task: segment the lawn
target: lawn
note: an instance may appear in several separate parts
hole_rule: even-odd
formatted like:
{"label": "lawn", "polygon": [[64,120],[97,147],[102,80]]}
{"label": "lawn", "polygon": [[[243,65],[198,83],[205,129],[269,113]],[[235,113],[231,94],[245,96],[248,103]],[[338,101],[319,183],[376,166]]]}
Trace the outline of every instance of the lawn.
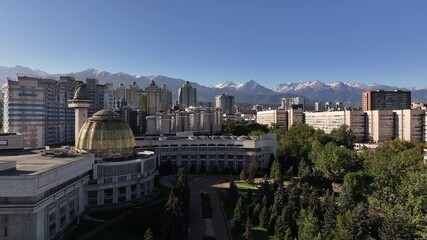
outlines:
{"label": "lawn", "polygon": [[160,237],[161,231],[161,224],[164,211],[164,207],[166,203],[167,199],[164,199],[156,204],[134,209],[130,215],[107,228],[107,229],[98,234],[91,239],[107,240],[120,239],[126,239],[133,240],[142,239],[142,237],[147,228],[150,227],[156,239]]}
{"label": "lawn", "polygon": [[103,223],[91,221],[85,220],[81,220],[78,226],[74,229],[67,233],[65,240],[66,239],[76,239],[86,233],[94,229],[102,224]]}
{"label": "lawn", "polygon": [[210,195],[207,193],[201,193],[201,198],[202,216],[204,218],[212,218],[212,211]]}
{"label": "lawn", "polygon": [[254,189],[258,188],[257,187],[257,185],[255,184],[251,184],[246,182],[242,182],[238,181],[240,182],[236,182],[236,185],[239,190]]}

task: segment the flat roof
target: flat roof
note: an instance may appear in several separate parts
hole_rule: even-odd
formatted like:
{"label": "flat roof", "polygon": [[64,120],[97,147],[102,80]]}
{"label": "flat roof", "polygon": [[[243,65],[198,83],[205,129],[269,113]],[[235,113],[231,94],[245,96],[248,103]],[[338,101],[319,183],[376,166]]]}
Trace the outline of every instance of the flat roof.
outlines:
{"label": "flat roof", "polygon": [[72,155],[55,157],[47,156],[41,156],[40,151],[30,151],[23,150],[19,151],[2,151],[0,157],[0,162],[16,161],[16,168],[0,171],[0,176],[8,176],[31,175],[36,175],[50,170],[82,159],[85,156]]}

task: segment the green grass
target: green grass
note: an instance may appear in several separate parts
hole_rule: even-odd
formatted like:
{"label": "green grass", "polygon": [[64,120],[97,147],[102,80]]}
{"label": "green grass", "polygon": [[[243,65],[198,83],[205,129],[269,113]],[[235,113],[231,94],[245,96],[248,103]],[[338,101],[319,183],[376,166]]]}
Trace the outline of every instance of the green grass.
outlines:
{"label": "green grass", "polygon": [[93,213],[89,214],[91,217],[102,220],[108,220],[106,221],[113,219],[123,213],[129,210],[129,208],[120,208],[122,209],[117,209],[105,211]]}
{"label": "green grass", "polygon": [[130,215],[114,224],[109,227],[102,232],[93,237],[92,239],[97,240],[97,239],[102,240],[127,239],[131,240],[136,239],[134,240],[142,239],[142,237],[147,228],[151,227],[150,228],[154,235],[156,240],[160,237],[161,231],[161,224],[164,211],[164,207],[166,203],[166,198],[164,200],[152,205],[135,209]]}
{"label": "green grass", "polygon": [[81,220],[79,224],[76,228],[72,230],[66,235],[66,239],[76,239],[78,238],[99,226],[104,223],[91,221],[85,220]]}
{"label": "green grass", "polygon": [[[277,239],[274,235],[270,235],[265,228],[259,227],[253,227],[252,229],[252,233],[253,239],[258,240],[277,240]],[[231,230],[232,238],[234,240],[244,240],[243,233],[240,232],[234,229]]]}
{"label": "green grass", "polygon": [[251,189],[256,188],[256,184],[252,184],[245,182],[236,182],[236,185],[239,190]]}
{"label": "green grass", "polygon": [[201,193],[201,198],[202,216],[204,218],[212,218],[212,209],[211,204],[210,195],[206,193]]}

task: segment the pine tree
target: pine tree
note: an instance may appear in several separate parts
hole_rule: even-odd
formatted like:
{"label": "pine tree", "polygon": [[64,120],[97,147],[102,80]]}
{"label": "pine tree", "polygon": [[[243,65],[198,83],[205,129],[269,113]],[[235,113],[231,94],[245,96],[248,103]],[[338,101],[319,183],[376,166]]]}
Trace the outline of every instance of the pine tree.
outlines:
{"label": "pine tree", "polygon": [[268,227],[269,218],[270,218],[269,214],[269,210],[268,206],[263,206],[263,207],[260,213],[259,218],[259,222],[261,227],[266,228]]}
{"label": "pine tree", "polygon": [[257,203],[254,208],[253,212],[252,213],[252,222],[254,226],[258,226],[259,224],[259,217],[261,210],[261,204],[259,203]]}
{"label": "pine tree", "polygon": [[247,218],[245,226],[245,231],[243,235],[243,237],[247,240],[251,240],[253,239],[252,230],[252,226],[250,218]]}
{"label": "pine tree", "polygon": [[287,229],[284,221],[283,216],[279,216],[276,221],[275,226],[275,235],[278,240],[283,240],[285,239],[286,231]]}
{"label": "pine tree", "polygon": [[332,239],[334,236],[335,231],[336,233],[336,220],[338,211],[335,199],[330,191],[329,191],[325,194],[323,204],[324,214],[323,216],[324,220],[323,224],[322,233],[324,239]]}
{"label": "pine tree", "polygon": [[353,210],[351,214],[351,216],[349,220],[346,224],[346,231],[347,233],[344,239],[349,239],[362,240],[366,239],[370,236],[371,228],[368,207],[368,205],[364,203],[359,203]]}
{"label": "pine tree", "polygon": [[282,183],[282,175],[281,168],[282,168],[280,163],[277,159],[275,160],[274,160],[272,165],[271,167],[270,174],[270,178],[277,182]]}
{"label": "pine tree", "polygon": [[318,220],[314,215],[312,212],[306,211],[303,208],[301,211],[300,218],[298,221],[299,224],[298,239],[305,240],[310,240],[318,238],[320,235],[320,225]]}
{"label": "pine tree", "polygon": [[239,229],[243,229],[247,216],[246,217],[245,207],[243,201],[244,200],[240,197],[237,202],[236,206],[234,210],[234,214],[233,218],[235,222],[235,226]]}
{"label": "pine tree", "polygon": [[234,181],[231,181],[230,184],[228,191],[227,200],[228,200],[227,203],[228,204],[230,208],[234,208],[239,198],[239,193],[236,185]]}
{"label": "pine tree", "polygon": [[154,237],[150,228],[149,228],[145,231],[144,236],[144,238],[142,239],[147,240],[154,240]]}
{"label": "pine tree", "polygon": [[242,170],[239,177],[241,181],[242,180],[245,181],[249,178],[248,177],[247,173],[245,169],[242,169]]}
{"label": "pine tree", "polygon": [[411,223],[411,219],[409,215],[401,206],[397,205],[392,210],[386,217],[380,230],[380,235],[381,239],[386,240],[397,240],[414,239],[415,232],[413,224]]}
{"label": "pine tree", "polygon": [[247,178],[248,183],[254,184],[255,176],[258,171],[259,165],[259,160],[255,157],[253,157],[249,165],[248,172],[248,180]]}

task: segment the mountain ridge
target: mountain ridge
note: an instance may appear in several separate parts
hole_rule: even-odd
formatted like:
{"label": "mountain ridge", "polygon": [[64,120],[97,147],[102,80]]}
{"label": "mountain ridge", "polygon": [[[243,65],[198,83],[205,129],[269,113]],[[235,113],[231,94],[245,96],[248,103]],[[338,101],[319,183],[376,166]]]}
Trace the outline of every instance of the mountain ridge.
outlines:
{"label": "mountain ridge", "polygon": [[[367,84],[336,81],[330,83],[326,83],[319,81],[307,81],[296,83],[291,82],[278,84],[271,89],[265,87],[257,81],[252,79],[245,83],[235,83],[231,81],[227,81],[213,85],[204,86],[196,82],[190,82],[197,89],[198,101],[208,101],[213,102],[215,96],[223,93],[227,93],[235,96],[236,103],[253,103],[279,105],[281,97],[303,96],[309,99],[319,101],[340,101],[349,106],[361,106],[361,95],[363,91],[384,90],[412,90],[412,101],[427,102],[427,88],[401,88],[375,83]],[[78,80],[83,80],[86,78],[97,78],[102,83],[112,82],[116,88],[121,82],[127,86],[135,81],[141,89],[147,87],[152,79],[160,86],[166,84],[168,88],[172,91],[173,99],[177,99],[177,89],[184,84],[186,80],[178,78],[174,78],[161,75],[154,76],[132,75],[122,72],[113,73],[92,68],[77,72],[53,74],[23,66],[18,65],[13,67],[0,66],[0,83],[5,82],[7,78],[16,79],[16,74],[26,74],[57,79],[62,75],[72,75]]]}

